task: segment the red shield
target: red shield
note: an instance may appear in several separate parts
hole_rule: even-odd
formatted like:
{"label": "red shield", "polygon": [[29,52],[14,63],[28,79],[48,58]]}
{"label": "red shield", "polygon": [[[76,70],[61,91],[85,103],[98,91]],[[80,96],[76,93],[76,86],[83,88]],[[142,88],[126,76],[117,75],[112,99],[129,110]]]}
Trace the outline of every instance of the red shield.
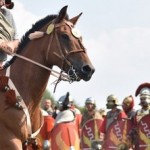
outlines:
{"label": "red shield", "polygon": [[74,122],[69,122],[67,123],[61,123],[56,125],[53,129],[51,133],[51,149],[54,150],[68,150],[72,148],[72,149],[74,148],[76,150],[80,150],[80,142],[78,133],[76,125]]}
{"label": "red shield", "polygon": [[44,123],[42,127],[40,132],[39,137],[42,143],[44,140],[49,140],[50,138],[50,133],[52,129],[54,126],[54,119],[50,116],[43,116],[44,118]]}
{"label": "red shield", "polygon": [[95,141],[98,140],[99,140],[100,136],[100,128],[102,121],[103,120],[97,119],[90,119],[92,120],[88,120],[83,126],[81,132],[81,143],[82,149],[87,148],[91,148],[91,144],[92,144],[91,142],[95,140]]}
{"label": "red shield", "polygon": [[150,115],[146,115],[143,117],[142,118],[139,122],[137,127],[138,129],[138,141],[139,149],[142,150],[146,150],[150,149]]}
{"label": "red shield", "polygon": [[105,150],[109,150],[116,149],[123,146],[127,147],[129,150],[129,148],[131,145],[131,141],[129,137],[129,133],[131,132],[132,126],[132,122],[131,120],[121,119],[119,120],[118,120],[112,123],[108,129],[105,137],[103,147]]}

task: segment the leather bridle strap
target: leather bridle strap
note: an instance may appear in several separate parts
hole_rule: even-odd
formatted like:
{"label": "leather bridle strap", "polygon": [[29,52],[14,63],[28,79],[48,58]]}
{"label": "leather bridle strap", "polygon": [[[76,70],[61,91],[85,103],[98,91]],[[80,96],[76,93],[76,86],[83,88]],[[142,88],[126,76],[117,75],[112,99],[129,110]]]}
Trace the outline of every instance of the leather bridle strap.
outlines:
{"label": "leather bridle strap", "polygon": [[71,27],[71,23],[67,22],[69,21],[65,21],[62,23],[56,24],[54,22],[53,20],[53,22],[55,25],[54,26],[54,31],[50,34],[50,38],[47,51],[46,56],[46,61],[48,61],[48,54],[49,54],[52,42],[52,41],[54,38],[55,37],[57,44],[59,52],[60,53],[54,52],[52,53],[55,55],[62,60],[63,60],[62,65],[61,71],[62,69],[63,71],[63,67],[65,63],[65,62],[71,67],[72,65],[68,59],[69,55],[73,53],[86,52],[85,48],[83,47],[81,42],[80,39],[78,39],[79,43],[83,48],[78,50],[73,50],[69,52],[64,50],[63,49],[61,46],[60,42],[58,38],[58,36],[55,29],[66,24],[67,25],[69,26],[72,31],[72,28],[73,24]]}
{"label": "leather bridle strap", "polygon": [[60,55],[58,53],[54,52],[53,54],[62,59],[63,60],[62,64],[62,68],[61,68],[63,71],[63,67],[65,63],[66,62],[71,68],[72,65],[70,61],[68,59],[69,55],[74,53],[85,52],[86,52],[85,49],[73,50],[69,52],[64,50],[66,54],[64,54],[63,49],[61,46],[60,42],[59,41],[58,36],[56,32],[54,32],[56,41],[57,41],[57,43]]}

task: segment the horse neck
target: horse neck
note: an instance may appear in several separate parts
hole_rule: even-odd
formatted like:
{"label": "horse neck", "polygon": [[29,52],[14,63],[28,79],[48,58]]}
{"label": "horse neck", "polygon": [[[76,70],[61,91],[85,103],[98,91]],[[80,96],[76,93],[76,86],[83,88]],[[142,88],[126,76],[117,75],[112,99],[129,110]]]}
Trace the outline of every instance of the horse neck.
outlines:
{"label": "horse neck", "polygon": [[[33,107],[35,107],[40,104],[39,103],[45,90],[49,78],[50,72],[36,65],[21,59],[16,59],[11,68],[10,75],[11,78],[18,91],[22,97],[25,102],[27,106],[30,105]],[[43,59],[41,56],[35,57],[35,56],[37,52],[33,50],[40,50],[37,48],[31,48],[30,45],[26,48],[29,49],[28,51],[24,50],[25,52],[23,55],[26,57],[38,62],[39,63],[44,64]]]}

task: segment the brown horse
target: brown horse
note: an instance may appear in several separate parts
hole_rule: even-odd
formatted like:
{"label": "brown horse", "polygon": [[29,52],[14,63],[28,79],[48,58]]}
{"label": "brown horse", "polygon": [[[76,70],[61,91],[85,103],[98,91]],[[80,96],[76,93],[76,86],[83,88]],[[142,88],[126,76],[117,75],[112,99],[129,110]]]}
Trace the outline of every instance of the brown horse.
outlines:
{"label": "brown horse", "polygon": [[[23,149],[23,145],[28,145],[32,140],[36,134],[32,134],[39,130],[42,125],[42,118],[40,109],[39,104],[44,91],[47,85],[51,72],[44,68],[36,65],[30,61],[15,57],[17,56],[22,56],[42,65],[46,68],[51,68],[55,65],[57,66],[69,76],[69,80],[74,81],[78,81],[82,79],[86,81],[90,80],[91,77],[95,70],[90,61],[87,54],[82,42],[81,36],[74,27],[77,21],[81,14],[70,19],[67,14],[67,6],[64,6],[57,15],[51,15],[44,18],[35,23],[31,29],[24,35],[21,41],[16,54],[10,61],[11,66],[1,71],[0,82],[0,150],[19,150]],[[8,76],[8,78],[4,76]]]}

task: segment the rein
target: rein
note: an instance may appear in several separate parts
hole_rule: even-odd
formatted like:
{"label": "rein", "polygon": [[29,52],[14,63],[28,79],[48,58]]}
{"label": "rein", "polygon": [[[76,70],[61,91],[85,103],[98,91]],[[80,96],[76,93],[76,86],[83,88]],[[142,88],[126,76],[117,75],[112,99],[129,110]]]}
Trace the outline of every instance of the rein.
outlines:
{"label": "rein", "polygon": [[[59,78],[56,74],[60,75],[60,73],[50,68],[35,61],[23,56],[16,53],[13,53],[12,56],[15,56],[22,59],[34,64],[38,66],[51,72],[51,76],[52,75],[55,77]],[[61,73],[61,79],[64,81],[69,81],[69,76]]]}

